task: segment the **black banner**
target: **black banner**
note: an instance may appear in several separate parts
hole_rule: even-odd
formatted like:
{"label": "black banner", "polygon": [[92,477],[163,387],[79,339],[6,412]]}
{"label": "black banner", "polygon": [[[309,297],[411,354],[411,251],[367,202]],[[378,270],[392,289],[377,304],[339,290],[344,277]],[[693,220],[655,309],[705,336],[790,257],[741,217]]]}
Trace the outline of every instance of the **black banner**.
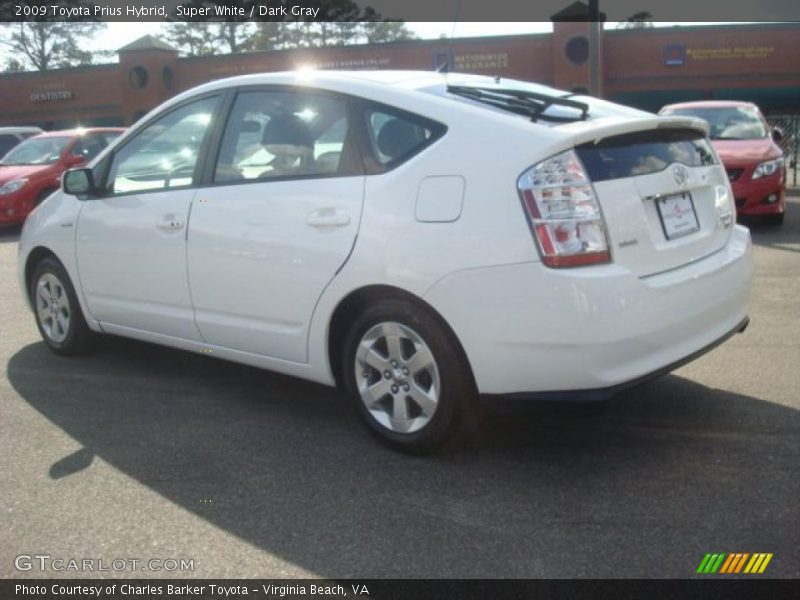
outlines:
{"label": "black banner", "polygon": [[738,579],[642,580],[258,580],[187,580],[183,579],[149,580],[103,580],[99,579],[67,580],[0,580],[0,595],[3,599],[60,600],[158,600],[162,599],[179,600],[295,600],[302,599],[329,600],[347,598],[354,600],[505,600],[590,599],[603,598],[618,600],[629,598],[656,600],[662,598],[671,600],[761,598],[773,600],[794,599],[800,597],[800,582],[793,580],[756,579],[751,575]]}
{"label": "black banner", "polygon": [[91,20],[102,21],[306,21],[331,21],[398,20],[410,22],[520,22],[559,20],[589,20],[597,13],[597,20],[623,21],[638,17],[657,22],[705,21],[754,22],[800,21],[800,6],[796,0],[673,0],[598,0],[595,12],[590,12],[589,0],[578,3],[568,0],[456,0],[437,2],[426,0],[148,0],[120,2],[112,0],[4,0],[0,6],[0,21],[50,20],[65,21]]}

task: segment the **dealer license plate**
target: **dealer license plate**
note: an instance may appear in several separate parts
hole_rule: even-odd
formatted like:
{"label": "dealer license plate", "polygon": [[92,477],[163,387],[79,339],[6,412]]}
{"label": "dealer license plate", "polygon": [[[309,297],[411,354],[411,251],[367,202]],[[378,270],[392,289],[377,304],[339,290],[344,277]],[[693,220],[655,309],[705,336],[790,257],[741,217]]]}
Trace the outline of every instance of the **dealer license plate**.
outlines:
{"label": "dealer license plate", "polygon": [[657,199],[657,206],[666,238],[671,240],[691,234],[699,230],[700,226],[690,192],[685,192],[663,197]]}

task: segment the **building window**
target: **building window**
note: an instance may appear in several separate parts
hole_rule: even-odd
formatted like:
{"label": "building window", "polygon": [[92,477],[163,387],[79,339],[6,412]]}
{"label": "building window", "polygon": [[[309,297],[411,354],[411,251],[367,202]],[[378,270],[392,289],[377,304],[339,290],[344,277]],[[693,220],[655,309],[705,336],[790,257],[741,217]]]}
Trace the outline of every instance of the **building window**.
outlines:
{"label": "building window", "polygon": [[589,54],[589,44],[587,38],[583,36],[570,38],[565,47],[565,55],[570,62],[576,65],[582,65],[588,60]]}
{"label": "building window", "polygon": [[164,66],[162,70],[162,82],[166,90],[172,90],[174,83],[174,72],[172,68],[168,66]]}
{"label": "building window", "polygon": [[146,68],[142,66],[136,66],[129,71],[128,78],[131,87],[138,90],[143,89],[147,86],[149,78],[149,74]]}

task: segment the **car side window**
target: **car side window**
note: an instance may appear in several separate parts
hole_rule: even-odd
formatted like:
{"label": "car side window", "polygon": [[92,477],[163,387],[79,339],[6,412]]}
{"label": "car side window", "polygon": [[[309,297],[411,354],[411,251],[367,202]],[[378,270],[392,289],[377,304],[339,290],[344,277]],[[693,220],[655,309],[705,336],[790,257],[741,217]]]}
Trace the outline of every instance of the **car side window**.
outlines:
{"label": "car side window", "polygon": [[0,158],[5,155],[8,151],[19,143],[19,141],[16,136],[10,135],[0,135]]}
{"label": "car side window", "polygon": [[399,163],[415,154],[431,143],[442,134],[445,128],[437,123],[427,121],[412,115],[381,108],[375,107],[367,110],[367,127],[370,141],[375,158],[380,165],[385,166]]}
{"label": "car side window", "polygon": [[355,174],[358,170],[354,162],[349,141],[350,131],[345,100],[327,95],[303,91],[247,91],[237,96],[224,133],[214,174],[214,183],[283,178],[314,177]]}
{"label": "car side window", "polygon": [[106,188],[109,194],[118,194],[169,189],[191,186],[194,181],[195,170],[203,142],[210,129],[219,97],[214,96],[192,102],[172,111],[148,125],[114,154],[110,168]]}
{"label": "car side window", "polygon": [[91,160],[101,152],[108,145],[108,141],[101,134],[87,134],[76,141],[71,150],[71,154],[77,157],[81,157],[87,162]]}

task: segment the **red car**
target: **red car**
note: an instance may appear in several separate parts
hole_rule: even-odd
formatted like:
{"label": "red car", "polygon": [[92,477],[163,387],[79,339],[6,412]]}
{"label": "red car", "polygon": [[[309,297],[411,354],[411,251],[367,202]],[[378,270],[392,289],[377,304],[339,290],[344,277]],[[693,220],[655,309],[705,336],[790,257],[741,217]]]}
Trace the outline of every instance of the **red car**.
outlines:
{"label": "red car", "polygon": [[29,138],[9,151],[0,162],[0,224],[18,224],[23,222],[28,214],[45,198],[59,187],[61,174],[67,169],[84,164],[93,158],[115,138],[123,132],[123,128],[88,128],[44,133]]}
{"label": "red car", "polygon": [[783,223],[785,206],[786,169],[783,153],[778,144],[783,136],[779,129],[771,129],[758,107],[751,103],[735,101],[704,101],[674,104],[663,107],[659,115],[684,115],[698,117],[707,121],[710,127],[710,138],[725,167],[733,189],[738,215],[761,215],[774,225]]}

